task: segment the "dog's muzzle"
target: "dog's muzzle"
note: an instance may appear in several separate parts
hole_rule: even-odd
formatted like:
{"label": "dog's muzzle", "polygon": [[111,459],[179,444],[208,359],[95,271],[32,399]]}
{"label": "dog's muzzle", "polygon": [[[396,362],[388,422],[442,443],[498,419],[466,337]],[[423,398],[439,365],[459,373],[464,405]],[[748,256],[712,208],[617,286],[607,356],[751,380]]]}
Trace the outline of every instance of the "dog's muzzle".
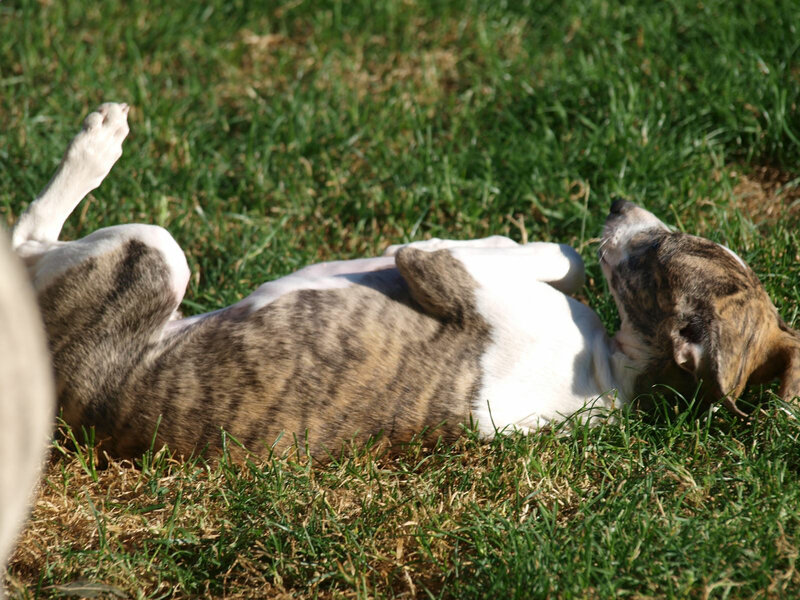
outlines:
{"label": "dog's muzzle", "polygon": [[605,223],[602,240],[598,251],[601,265],[603,269],[612,269],[628,256],[631,245],[634,241],[640,242],[642,235],[649,231],[658,232],[670,232],[669,228],[650,212],[631,202],[621,198],[617,198],[611,203],[610,211]]}

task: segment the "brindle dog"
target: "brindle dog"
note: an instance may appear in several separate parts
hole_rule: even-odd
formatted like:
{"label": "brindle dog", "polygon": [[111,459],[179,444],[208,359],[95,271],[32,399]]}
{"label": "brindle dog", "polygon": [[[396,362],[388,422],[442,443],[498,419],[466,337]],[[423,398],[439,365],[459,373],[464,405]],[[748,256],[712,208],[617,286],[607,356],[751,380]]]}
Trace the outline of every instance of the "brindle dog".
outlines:
{"label": "brindle dog", "polygon": [[127,128],[127,104],[106,104],[89,116],[49,185],[20,219],[14,233],[14,248],[26,260],[45,320],[63,417],[73,428],[94,427],[102,448],[114,456],[133,457],[154,443],[184,455],[220,449],[222,428],[253,452],[265,453],[299,439],[316,456],[380,433],[393,444],[425,431],[427,439],[456,437],[471,420],[487,438],[507,428],[530,430],[580,412],[589,420],[650,391],[653,383],[666,383],[691,398],[700,382],[708,400],[735,400],[747,382],[782,377],[782,395],[788,399],[798,392],[798,335],[782,322],[753,272],[732,252],[712,242],[671,231],[647,211],[626,203],[614,203],[601,249],[602,265],[622,314],[622,330],[611,340],[594,312],[570,296],[583,285],[583,263],[568,246],[539,243],[520,245],[501,237],[461,242],[435,240],[390,248],[386,257],[314,265],[263,286],[235,306],[181,320],[175,314],[190,276],[183,252],[166,230],[142,224],[104,228],[78,241],[57,241],[65,219],[88,192],[98,186],[119,156]]}

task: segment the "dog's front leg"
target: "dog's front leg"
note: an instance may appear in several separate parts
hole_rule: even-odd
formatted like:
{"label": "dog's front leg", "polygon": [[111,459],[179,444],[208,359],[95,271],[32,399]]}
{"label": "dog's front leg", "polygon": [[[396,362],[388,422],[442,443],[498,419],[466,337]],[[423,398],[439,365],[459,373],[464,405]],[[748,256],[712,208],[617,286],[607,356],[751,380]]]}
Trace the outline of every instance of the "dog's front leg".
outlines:
{"label": "dog's front leg", "polygon": [[105,103],[86,117],[82,129],[70,143],[56,172],[48,184],[18,221],[13,231],[12,246],[23,258],[40,254],[56,243],[64,223],[74,209],[87,194],[98,187],[122,153],[122,143],[129,130],[127,122],[129,106],[123,103]]}

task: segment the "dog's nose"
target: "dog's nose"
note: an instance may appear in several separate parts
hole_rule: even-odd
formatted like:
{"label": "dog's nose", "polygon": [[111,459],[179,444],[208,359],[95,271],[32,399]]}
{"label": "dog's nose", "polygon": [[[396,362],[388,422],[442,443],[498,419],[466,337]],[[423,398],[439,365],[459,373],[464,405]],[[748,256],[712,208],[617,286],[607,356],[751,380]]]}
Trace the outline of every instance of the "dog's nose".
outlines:
{"label": "dog's nose", "polygon": [[612,203],[610,209],[610,215],[621,215],[628,211],[634,204],[622,198],[616,198]]}

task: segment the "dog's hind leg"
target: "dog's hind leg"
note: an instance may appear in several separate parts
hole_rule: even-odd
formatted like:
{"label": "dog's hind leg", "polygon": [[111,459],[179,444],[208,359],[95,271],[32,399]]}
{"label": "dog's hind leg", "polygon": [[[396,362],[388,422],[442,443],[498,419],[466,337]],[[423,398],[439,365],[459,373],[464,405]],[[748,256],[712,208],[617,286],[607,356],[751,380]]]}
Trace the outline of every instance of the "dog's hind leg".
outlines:
{"label": "dog's hind leg", "polygon": [[24,259],[41,254],[56,244],[64,223],[75,208],[86,195],[100,185],[122,153],[122,143],[129,130],[127,122],[128,104],[106,103],[86,117],[82,129],[70,143],[52,179],[23,215],[19,219],[13,231],[12,240],[13,249]]}
{"label": "dog's hind leg", "polygon": [[584,284],[584,264],[578,253],[568,245],[537,242],[505,248],[472,246],[462,244],[449,248],[430,252],[411,246],[399,247],[395,256],[397,267],[410,287],[413,297],[428,311],[440,317],[462,314],[466,310],[465,299],[472,297],[476,289],[483,288],[500,297],[515,298],[535,297],[537,286],[545,283],[566,294],[576,293]]}
{"label": "dog's hind leg", "polygon": [[544,242],[534,242],[510,248],[479,248],[461,247],[450,250],[454,257],[463,263],[472,276],[483,286],[491,289],[502,290],[511,286],[517,295],[524,295],[528,286],[542,281],[566,294],[575,294],[583,287],[585,275],[584,264],[578,252],[569,245]]}
{"label": "dog's hind leg", "polygon": [[526,244],[518,244],[505,236],[492,236],[485,238],[470,240],[449,240],[437,238],[390,246],[384,251],[384,256],[394,256],[405,247],[428,252],[435,252],[441,250],[451,250],[456,258],[468,260],[480,271],[486,271],[487,275],[514,279],[519,278],[544,282],[567,294],[577,293],[584,284],[584,264],[579,254],[569,245],[543,242],[534,242]]}
{"label": "dog's hind leg", "polygon": [[[36,291],[41,292],[66,272],[80,265],[96,268],[92,262],[100,257],[116,254],[127,256],[131,248],[148,248],[159,251],[169,286],[164,291],[171,294],[176,307],[182,298],[189,277],[189,273],[184,254],[170,234],[161,227],[137,224],[121,225],[101,229],[79,240],[64,242],[58,240],[63,224],[75,208],[88,193],[100,185],[122,153],[122,143],[129,131],[127,120],[129,106],[123,103],[105,103],[86,117],[82,129],[70,143],[54,176],[41,193],[20,218],[13,232],[12,243],[14,249],[24,261]],[[130,261],[120,263],[116,278],[118,287],[126,285],[133,265]],[[103,281],[95,272],[95,285],[100,286]],[[84,287],[89,291],[93,287],[84,281]]]}
{"label": "dog's hind leg", "polygon": [[396,266],[408,285],[412,296],[427,312],[441,319],[466,323],[474,315],[475,307],[474,293],[477,284],[460,261],[454,258],[450,250],[441,250],[429,252],[412,247],[404,247],[399,249],[395,257]]}

